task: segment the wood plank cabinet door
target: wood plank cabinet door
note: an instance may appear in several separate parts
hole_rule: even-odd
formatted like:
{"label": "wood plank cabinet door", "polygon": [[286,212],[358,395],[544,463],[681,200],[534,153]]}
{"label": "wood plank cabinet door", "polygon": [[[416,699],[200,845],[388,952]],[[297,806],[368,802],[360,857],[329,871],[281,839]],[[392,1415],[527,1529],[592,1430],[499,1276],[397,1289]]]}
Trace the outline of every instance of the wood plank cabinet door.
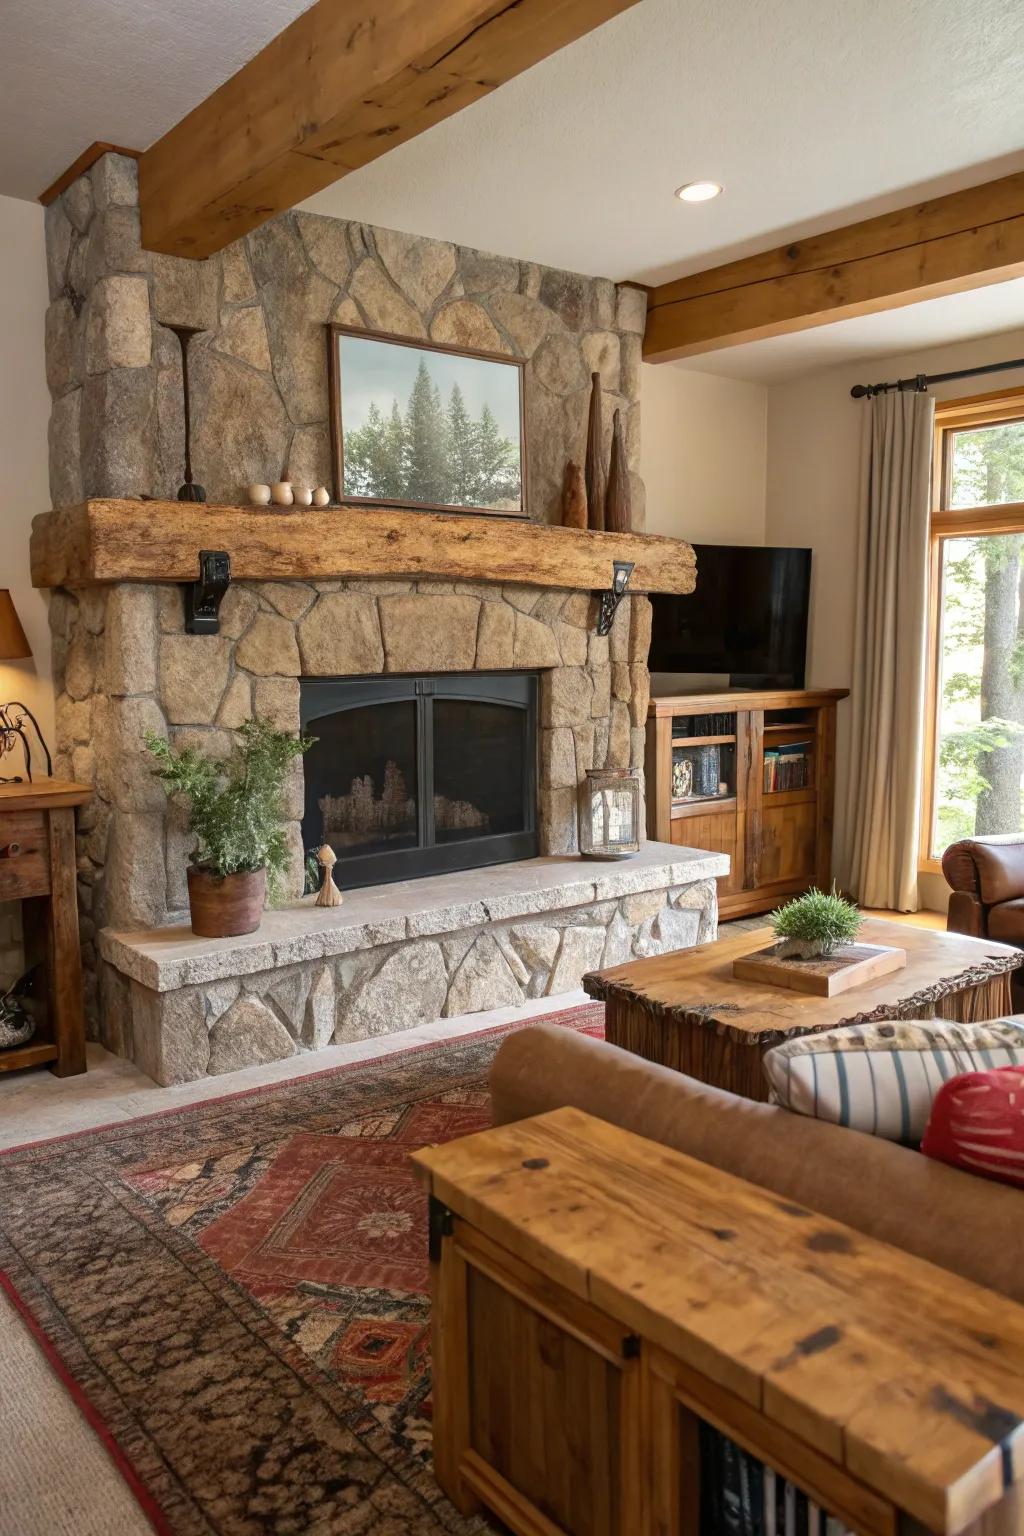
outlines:
{"label": "wood plank cabinet door", "polygon": [[763,886],[785,883],[811,884],[816,876],[817,832],[817,796],[814,790],[796,790],[763,796],[761,816],[761,839],[759,884]]}
{"label": "wood plank cabinet door", "polygon": [[730,874],[717,879],[718,895],[722,898],[741,891],[744,884],[744,817],[731,808],[725,811],[697,816],[677,817],[671,821],[671,840],[674,845],[727,854],[731,861]]}
{"label": "wood plank cabinet door", "polygon": [[[435,1465],[439,1483],[465,1513],[478,1501],[501,1517],[513,1530],[581,1536],[637,1536],[641,1503],[640,1364],[638,1343],[609,1317],[540,1276],[458,1220],[435,1269],[434,1292],[449,1320],[446,1369],[435,1374]],[[453,1331],[459,1335],[457,1363],[451,1359]],[[454,1307],[446,1309],[444,1293],[455,1287]]]}

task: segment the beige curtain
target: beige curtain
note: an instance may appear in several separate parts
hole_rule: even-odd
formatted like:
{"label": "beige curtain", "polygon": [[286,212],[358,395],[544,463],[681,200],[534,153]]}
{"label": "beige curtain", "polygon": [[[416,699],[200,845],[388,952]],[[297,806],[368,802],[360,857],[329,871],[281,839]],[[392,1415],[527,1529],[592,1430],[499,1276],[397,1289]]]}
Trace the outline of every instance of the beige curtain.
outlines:
{"label": "beige curtain", "polygon": [[927,393],[894,391],[874,397],[866,407],[862,467],[853,682],[851,692],[851,754],[847,791],[844,884],[862,905],[904,911],[918,910],[917,875],[927,634],[927,578],[934,401]]}

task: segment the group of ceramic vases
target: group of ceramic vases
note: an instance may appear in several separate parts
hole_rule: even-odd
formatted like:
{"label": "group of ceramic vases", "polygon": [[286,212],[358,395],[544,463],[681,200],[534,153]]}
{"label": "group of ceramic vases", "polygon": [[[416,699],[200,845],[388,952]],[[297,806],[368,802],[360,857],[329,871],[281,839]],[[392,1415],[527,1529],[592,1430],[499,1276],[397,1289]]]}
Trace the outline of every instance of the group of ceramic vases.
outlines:
{"label": "group of ceramic vases", "polygon": [[325,507],[329,505],[331,499],[329,491],[323,486],[313,488],[296,485],[289,481],[279,481],[271,485],[263,484],[253,484],[248,487],[249,500],[253,505],[264,506],[272,504],[283,507],[297,506],[302,507],[316,506]]}

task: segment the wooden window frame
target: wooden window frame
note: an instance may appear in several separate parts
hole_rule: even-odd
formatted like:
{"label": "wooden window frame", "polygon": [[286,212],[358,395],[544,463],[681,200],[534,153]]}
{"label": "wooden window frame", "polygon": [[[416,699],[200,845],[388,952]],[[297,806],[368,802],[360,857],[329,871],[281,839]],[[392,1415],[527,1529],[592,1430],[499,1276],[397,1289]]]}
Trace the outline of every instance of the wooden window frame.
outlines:
{"label": "wooden window frame", "polygon": [[919,872],[941,874],[941,859],[931,854],[938,744],[938,688],[940,672],[942,573],[942,545],[944,538],[1024,532],[1024,502],[955,509],[948,507],[953,435],[957,429],[995,425],[1024,419],[1024,386],[936,404],[932,473],[928,581],[928,640],[921,805]]}

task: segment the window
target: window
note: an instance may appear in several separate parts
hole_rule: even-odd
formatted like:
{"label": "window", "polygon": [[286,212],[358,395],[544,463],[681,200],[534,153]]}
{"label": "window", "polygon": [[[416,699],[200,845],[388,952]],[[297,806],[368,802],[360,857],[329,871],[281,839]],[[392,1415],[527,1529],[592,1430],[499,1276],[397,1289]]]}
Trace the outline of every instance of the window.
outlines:
{"label": "window", "polygon": [[1024,770],[1024,391],[941,405],[937,408],[930,574],[930,654],[922,840],[922,867],[936,869],[943,850],[957,839],[975,834],[1018,832],[1022,827],[1022,774]]}

